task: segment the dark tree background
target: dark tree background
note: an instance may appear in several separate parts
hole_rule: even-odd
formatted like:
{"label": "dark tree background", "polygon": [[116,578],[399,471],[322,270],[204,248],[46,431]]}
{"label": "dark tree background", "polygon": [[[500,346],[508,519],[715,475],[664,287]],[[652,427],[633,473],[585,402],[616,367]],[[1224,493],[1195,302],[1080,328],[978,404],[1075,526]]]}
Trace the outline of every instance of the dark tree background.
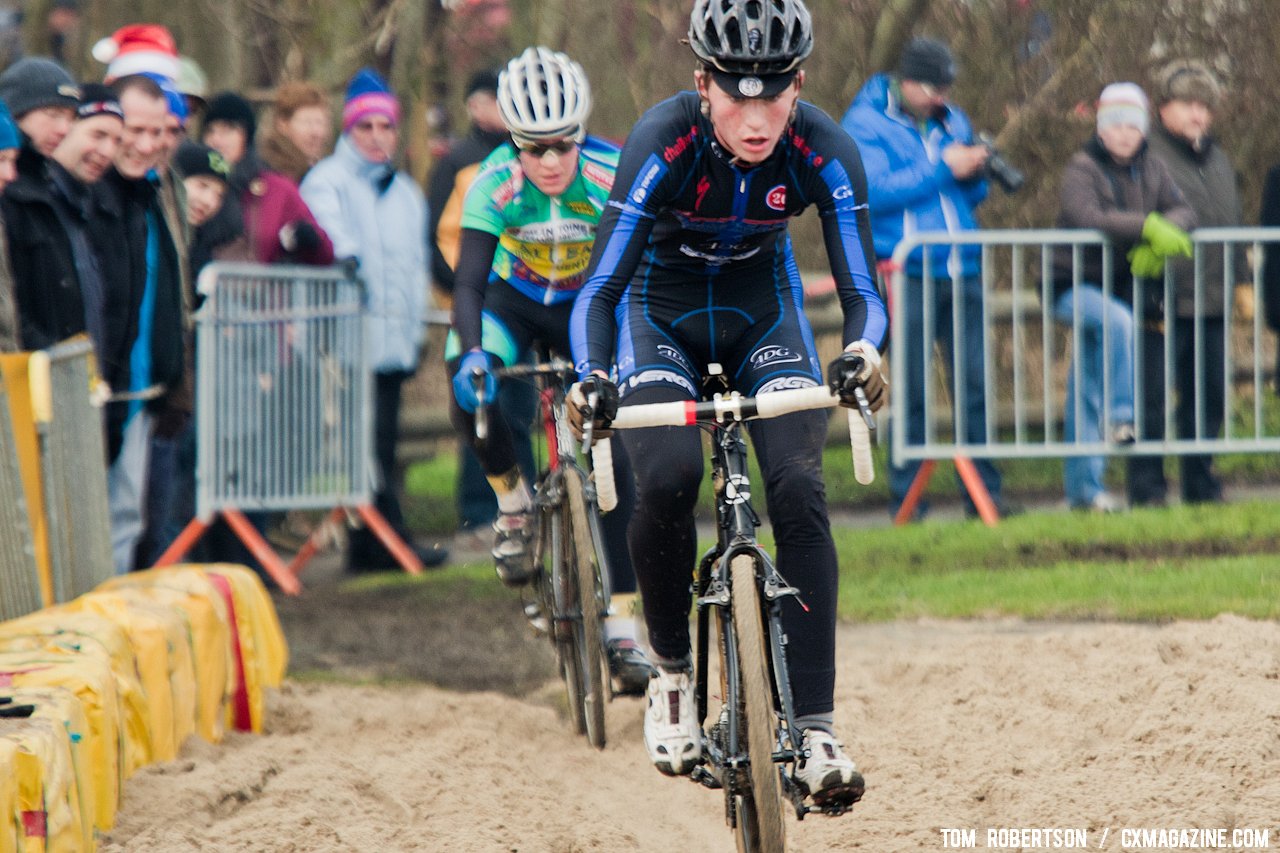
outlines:
{"label": "dark tree background", "polygon": [[[1176,56],[1202,57],[1221,73],[1230,94],[1218,118],[1218,134],[1240,169],[1247,211],[1256,211],[1264,171],[1280,156],[1276,127],[1280,3],[1251,0],[808,0],[815,20],[817,45],[808,66],[805,96],[838,117],[870,72],[892,64],[904,39],[921,32],[945,38],[960,58],[962,73],[953,93],[979,126],[994,133],[1007,156],[1029,174],[1028,188],[1015,197],[995,196],[985,209],[986,223],[995,226],[1045,225],[1052,222],[1061,165],[1092,130],[1092,102],[1105,82],[1126,79],[1148,85],[1153,68]],[[388,75],[411,106],[407,145],[413,171],[421,175],[429,165],[431,140],[463,122],[459,91],[472,70],[501,62],[528,44],[543,43],[565,50],[585,65],[597,94],[593,131],[621,139],[641,110],[690,82],[694,62],[682,38],[692,0],[444,0],[307,0],[84,0],[80,32],[72,43],[72,69],[88,79],[103,69],[88,56],[88,45],[125,22],[158,20],[172,28],[183,51],[200,61],[215,88],[235,88],[263,98],[280,80],[309,77],[337,92],[359,66],[370,63]],[[26,19],[28,48],[39,52],[49,0],[29,0]]]}

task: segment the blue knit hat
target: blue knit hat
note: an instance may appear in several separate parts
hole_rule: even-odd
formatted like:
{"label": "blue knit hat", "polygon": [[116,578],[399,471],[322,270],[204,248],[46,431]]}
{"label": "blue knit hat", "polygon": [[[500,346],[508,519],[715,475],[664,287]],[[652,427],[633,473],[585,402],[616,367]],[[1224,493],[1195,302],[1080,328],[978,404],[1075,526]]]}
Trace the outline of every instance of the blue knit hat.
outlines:
{"label": "blue knit hat", "polygon": [[383,78],[370,68],[362,68],[351,80],[347,89],[343,113],[343,133],[348,132],[360,119],[372,114],[379,114],[388,118],[392,124],[399,124],[399,103]]}
{"label": "blue knit hat", "polygon": [[8,108],[3,101],[0,101],[0,150],[19,148],[21,144],[18,129],[12,117]]}

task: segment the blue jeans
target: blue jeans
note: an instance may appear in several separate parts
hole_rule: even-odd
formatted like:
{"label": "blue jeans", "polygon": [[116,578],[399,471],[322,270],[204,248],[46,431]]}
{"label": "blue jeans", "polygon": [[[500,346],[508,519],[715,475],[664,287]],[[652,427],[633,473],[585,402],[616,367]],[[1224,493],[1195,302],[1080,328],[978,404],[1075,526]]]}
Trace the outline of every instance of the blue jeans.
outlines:
{"label": "blue jeans", "polygon": [[[982,299],[981,279],[976,277],[961,279],[958,301],[950,278],[940,276],[934,279],[933,338],[942,347],[944,364],[948,367],[948,381],[953,400],[958,400],[955,375],[961,374],[964,388],[965,442],[986,443]],[[907,378],[907,442],[912,445],[923,444],[925,436],[925,390],[928,379],[923,342],[925,338],[922,280],[910,277],[907,282],[905,305],[895,305],[895,310],[906,312],[906,337],[893,345],[893,357],[904,359]],[[896,514],[920,467],[918,460],[897,465],[890,457],[891,516]],[[1001,505],[1001,474],[989,459],[973,459],[975,467],[993,501]],[[955,360],[953,313],[959,309],[964,334],[958,364]],[[969,514],[976,512],[973,504],[957,473],[956,480]]]}
{"label": "blue jeans", "polygon": [[[1072,324],[1077,300],[1079,313],[1073,341],[1073,359],[1079,359],[1082,383],[1078,403],[1080,419],[1078,423],[1074,363],[1069,368],[1066,390],[1064,439],[1068,442],[1090,443],[1102,440],[1104,434],[1103,411],[1104,371],[1106,376],[1111,425],[1134,422],[1134,329],[1131,309],[1113,296],[1105,296],[1097,285],[1083,283],[1078,290],[1068,289],[1055,302],[1055,319]],[[1064,466],[1065,494],[1071,506],[1087,506],[1104,488],[1105,456],[1068,457]],[[1104,334],[1110,362],[1103,364]]]}

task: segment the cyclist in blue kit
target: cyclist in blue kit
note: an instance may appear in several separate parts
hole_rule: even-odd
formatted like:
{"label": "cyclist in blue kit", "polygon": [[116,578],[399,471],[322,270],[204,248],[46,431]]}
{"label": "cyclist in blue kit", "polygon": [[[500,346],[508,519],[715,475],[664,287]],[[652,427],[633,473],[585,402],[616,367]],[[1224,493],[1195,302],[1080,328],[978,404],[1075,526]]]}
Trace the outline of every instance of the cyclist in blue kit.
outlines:
{"label": "cyclist in blue kit", "polygon": [[[812,204],[817,207],[843,313],[845,352],[828,366],[828,378],[842,388],[852,372],[877,410],[886,399],[879,358],[887,333],[886,313],[867,262],[872,257],[863,167],[853,140],[822,110],[798,99],[805,75],[798,67],[812,50],[812,22],[802,0],[696,0],[688,40],[701,66],[695,72],[696,92],[683,92],[651,108],[635,126],[622,152],[608,206],[599,223],[586,283],[575,303],[569,332],[580,381],[570,395],[578,423],[590,414],[582,405],[591,387],[608,403],[597,414],[597,426],[605,430],[617,406],[697,399],[707,363],[719,363],[729,387],[748,396],[823,383],[812,333],[802,310],[803,294],[786,223]],[[816,802],[854,801],[862,795],[863,779],[832,733],[837,559],[829,527],[820,467],[827,417],[821,410],[750,422],[750,433],[762,470],[781,574],[800,591],[807,612],[789,598],[783,612],[795,708],[808,756],[795,775]],[[628,536],[658,670],[649,683],[644,742],[655,765],[666,774],[688,774],[700,760],[701,743],[690,674],[690,580],[697,549],[693,512],[703,468],[700,432],[692,427],[625,430],[622,434],[639,492]]]}

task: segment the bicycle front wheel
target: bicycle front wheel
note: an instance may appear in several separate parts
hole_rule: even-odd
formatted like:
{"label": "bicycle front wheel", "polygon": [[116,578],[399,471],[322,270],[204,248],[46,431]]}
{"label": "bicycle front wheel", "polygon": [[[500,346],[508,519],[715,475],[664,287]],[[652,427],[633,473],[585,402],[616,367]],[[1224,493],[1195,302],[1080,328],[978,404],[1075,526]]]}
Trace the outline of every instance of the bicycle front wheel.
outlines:
{"label": "bicycle front wheel", "polygon": [[781,786],[778,768],[773,759],[777,727],[768,662],[768,635],[765,629],[755,570],[755,559],[743,553],[730,562],[732,589],[732,611],[741,681],[742,719],[740,726],[745,728],[751,795],[738,797],[737,843],[740,853],[782,853],[785,849],[785,833],[781,802]]}
{"label": "bicycle front wheel", "polygon": [[571,518],[567,500],[563,499],[546,508],[542,517],[545,532],[544,549],[544,570],[538,578],[540,596],[551,626],[550,635],[555,651],[557,663],[566,691],[567,707],[571,726],[579,734],[587,734],[583,699],[584,693],[580,651],[576,559]]}
{"label": "bicycle front wheel", "polygon": [[574,554],[572,563],[575,567],[578,602],[581,618],[575,624],[582,692],[582,709],[588,741],[596,748],[603,749],[606,743],[605,714],[607,675],[607,661],[603,641],[603,598],[595,547],[588,518],[581,472],[573,466],[566,466],[564,481]]}

